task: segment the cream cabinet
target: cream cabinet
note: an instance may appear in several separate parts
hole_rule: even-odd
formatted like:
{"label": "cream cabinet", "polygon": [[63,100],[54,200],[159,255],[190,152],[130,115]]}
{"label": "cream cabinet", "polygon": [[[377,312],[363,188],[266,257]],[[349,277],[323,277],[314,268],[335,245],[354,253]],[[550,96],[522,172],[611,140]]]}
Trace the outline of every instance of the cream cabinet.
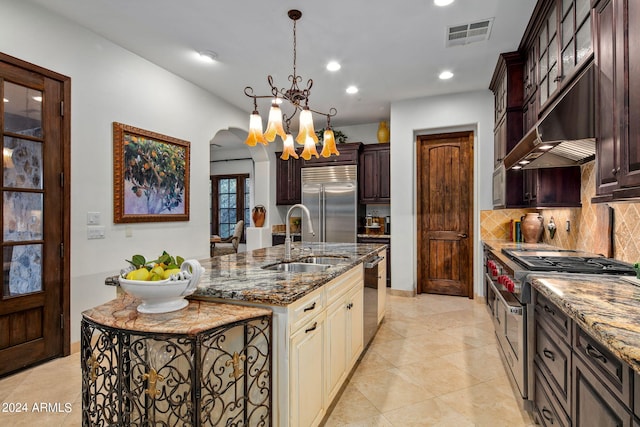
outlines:
{"label": "cream cabinet", "polygon": [[329,402],[333,400],[363,350],[363,302],[364,292],[362,284],[357,279],[344,282],[341,287],[335,290],[340,294],[334,298],[330,295],[328,299],[335,301],[327,307],[326,348],[327,398]]}
{"label": "cream cabinet", "polygon": [[355,364],[363,350],[363,330],[364,308],[363,304],[364,294],[364,288],[356,286],[349,294],[347,300],[347,323],[346,325],[348,333],[346,349],[347,349],[349,363],[345,375],[348,375],[351,369]]}
{"label": "cream cabinet", "polygon": [[348,359],[347,340],[347,331],[346,327],[347,321],[347,310],[345,300],[341,299],[328,307],[327,312],[327,325],[326,329],[327,339],[327,346],[326,350],[327,358],[327,393],[330,401],[336,395],[347,374]]}
{"label": "cream cabinet", "polygon": [[386,256],[388,251],[384,250],[379,252],[378,256],[384,258],[378,265],[378,302],[377,309],[378,321],[378,325],[381,323],[384,317],[386,308],[386,300],[387,266],[388,260]]}
{"label": "cream cabinet", "polygon": [[290,338],[290,413],[289,426],[314,426],[319,424],[325,414],[327,405],[325,398],[324,385],[326,361],[325,356],[326,336],[325,329],[326,313],[322,312],[302,325]]}
{"label": "cream cabinet", "polygon": [[[288,306],[282,314],[275,307],[276,327],[284,325],[284,330],[274,332],[276,339],[274,360],[280,373],[277,377],[278,384],[275,389],[278,411],[278,415],[273,419],[279,419],[277,425],[301,427],[315,426],[319,425],[337,394],[363,350],[363,314],[364,276],[363,265],[360,264],[312,293]],[[286,339],[288,351],[288,358],[283,357],[279,352],[283,347],[282,340],[277,337]]]}

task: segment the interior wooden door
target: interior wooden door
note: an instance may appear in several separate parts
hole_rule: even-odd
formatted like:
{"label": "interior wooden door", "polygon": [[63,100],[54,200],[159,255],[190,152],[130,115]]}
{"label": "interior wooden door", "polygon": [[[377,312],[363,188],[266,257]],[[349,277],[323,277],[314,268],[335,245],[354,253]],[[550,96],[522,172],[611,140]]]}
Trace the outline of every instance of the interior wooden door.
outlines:
{"label": "interior wooden door", "polygon": [[432,293],[473,297],[472,285],[473,269],[472,245],[473,215],[473,132],[461,132],[459,133],[419,136],[417,147],[417,201],[418,293]]}
{"label": "interior wooden door", "polygon": [[0,295],[0,376],[42,361],[69,353],[69,323],[68,248],[63,247],[69,232],[68,213],[69,199],[63,173],[68,160],[68,120],[64,120],[64,112],[69,112],[63,101],[69,95],[68,79],[2,54],[0,58],[0,90],[2,97],[0,126],[2,134],[3,172],[1,176],[2,208],[0,212],[2,227],[1,241],[3,258],[2,291]]}

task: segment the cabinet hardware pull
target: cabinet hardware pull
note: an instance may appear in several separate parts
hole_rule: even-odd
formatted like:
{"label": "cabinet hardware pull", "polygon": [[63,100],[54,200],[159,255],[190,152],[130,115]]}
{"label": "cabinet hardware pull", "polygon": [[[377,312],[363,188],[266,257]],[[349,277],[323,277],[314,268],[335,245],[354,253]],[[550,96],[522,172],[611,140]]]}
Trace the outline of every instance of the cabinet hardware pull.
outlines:
{"label": "cabinet hardware pull", "polygon": [[469,236],[465,233],[460,233],[456,235],[458,236],[456,237],[462,238],[466,238]]}
{"label": "cabinet hardware pull", "polygon": [[541,412],[542,412],[543,417],[553,424],[554,421],[553,414],[551,411],[546,408],[543,408]]}
{"label": "cabinet hardware pull", "polygon": [[315,330],[317,327],[317,322],[314,322],[313,326],[307,329],[305,329],[305,333],[308,333]]}
{"label": "cabinet hardware pull", "polygon": [[310,311],[315,309],[316,303],[317,302],[313,302],[310,306],[304,308],[303,311],[304,312]]}
{"label": "cabinet hardware pull", "polygon": [[585,350],[587,355],[591,357],[602,361],[605,365],[608,361],[606,357],[600,352],[590,344],[587,344],[586,348]]}
{"label": "cabinet hardware pull", "polygon": [[616,167],[615,169],[614,167],[611,171],[612,176],[613,175],[616,175],[617,173]]}
{"label": "cabinet hardware pull", "polygon": [[555,361],[555,356],[553,352],[545,348],[543,351],[543,355],[547,358],[552,360],[550,361]]}
{"label": "cabinet hardware pull", "polygon": [[552,310],[549,306],[545,305],[544,307],[544,311],[550,314],[555,316],[555,314],[554,310]]}

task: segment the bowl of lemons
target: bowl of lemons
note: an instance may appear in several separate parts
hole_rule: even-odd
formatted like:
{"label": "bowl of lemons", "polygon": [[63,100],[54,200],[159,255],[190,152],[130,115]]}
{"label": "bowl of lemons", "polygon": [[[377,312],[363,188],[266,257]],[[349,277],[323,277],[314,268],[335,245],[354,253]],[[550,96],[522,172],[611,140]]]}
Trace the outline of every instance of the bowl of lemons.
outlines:
{"label": "bowl of lemons", "polygon": [[185,298],[194,292],[204,270],[197,260],[185,260],[180,257],[173,257],[165,251],[157,260],[148,261],[141,255],[134,255],[131,260],[127,260],[131,266],[122,270],[119,276],[119,283],[124,291],[142,301],[137,307],[137,311],[144,313],[164,313],[179,310],[187,306],[188,302]]}

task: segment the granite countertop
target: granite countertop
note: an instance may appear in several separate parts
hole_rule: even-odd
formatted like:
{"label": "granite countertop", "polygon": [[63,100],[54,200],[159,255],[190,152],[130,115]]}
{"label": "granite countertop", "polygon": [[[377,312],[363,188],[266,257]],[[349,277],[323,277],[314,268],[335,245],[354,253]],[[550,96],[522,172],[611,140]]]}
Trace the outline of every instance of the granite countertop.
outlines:
{"label": "granite countertop", "polygon": [[187,335],[194,335],[221,326],[235,322],[263,316],[271,316],[271,310],[255,307],[199,301],[190,301],[189,305],[183,309],[166,313],[143,314],[136,311],[140,300],[126,294],[121,297],[83,312],[84,318],[104,326],[137,332],[180,334]]}
{"label": "granite countertop", "polygon": [[359,238],[373,238],[390,239],[392,235],[388,234],[374,234],[358,233],[357,236]]}
{"label": "granite countertop", "polygon": [[595,338],[620,358],[629,364],[636,372],[640,373],[640,280],[632,277],[593,275],[574,275],[547,273],[547,274],[530,274],[532,286],[548,298]]}
{"label": "granite countertop", "polygon": [[385,248],[385,244],[331,243],[312,243],[304,242],[304,251],[301,251],[301,242],[292,243],[292,260],[311,255],[318,256],[322,255],[345,256],[344,263],[332,266],[323,272],[291,273],[263,269],[262,267],[280,262],[284,254],[284,244],[247,252],[211,258],[199,261],[205,270],[195,293],[188,299],[211,300],[231,300],[282,306],[290,304],[301,298],[364,261],[369,256]]}

